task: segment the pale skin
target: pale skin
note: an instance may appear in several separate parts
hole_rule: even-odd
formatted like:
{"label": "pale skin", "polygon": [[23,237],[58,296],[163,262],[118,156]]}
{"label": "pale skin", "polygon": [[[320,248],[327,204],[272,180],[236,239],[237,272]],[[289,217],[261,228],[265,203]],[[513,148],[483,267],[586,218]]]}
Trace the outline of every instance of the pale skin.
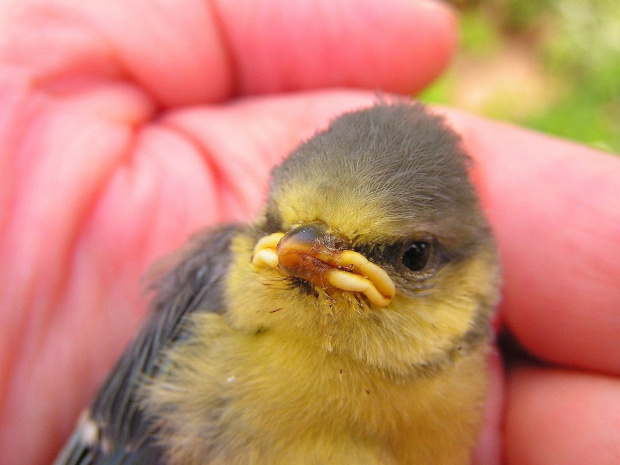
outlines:
{"label": "pale skin", "polygon": [[[191,0],[155,6],[155,2],[66,2],[0,1],[0,270],[0,464],[48,464],[72,428],[76,418],[138,326],[146,310],[143,275],[156,259],[178,247],[191,232],[220,221],[250,219],[261,203],[269,167],[336,114],[373,102],[375,89],[406,94],[418,92],[444,69],[456,46],[454,14],[436,3],[399,1],[285,2]],[[620,229],[620,158],[457,111],[445,111],[476,162],[473,175],[501,249],[505,277],[504,296],[498,319],[545,366],[521,363],[506,372],[498,353],[489,360],[494,381],[487,408],[487,421],[474,457],[477,464],[611,464],[620,461]]]}

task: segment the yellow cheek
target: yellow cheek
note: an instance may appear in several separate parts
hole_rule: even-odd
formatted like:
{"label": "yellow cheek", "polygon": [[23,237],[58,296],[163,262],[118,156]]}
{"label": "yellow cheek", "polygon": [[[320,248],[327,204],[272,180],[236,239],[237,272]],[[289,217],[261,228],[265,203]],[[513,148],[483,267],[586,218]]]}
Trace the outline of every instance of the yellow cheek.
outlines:
{"label": "yellow cheek", "polygon": [[421,322],[420,326],[421,332],[430,345],[442,350],[450,345],[456,338],[461,337],[477,324],[487,324],[498,297],[499,278],[496,263],[495,252],[491,249],[481,251],[471,258],[458,263],[447,265],[444,269],[440,270],[435,278],[435,284],[429,297],[420,299],[415,312],[417,319]]}
{"label": "yellow cheek", "polygon": [[[294,327],[302,323],[299,319],[293,322],[293,316],[284,307],[308,305],[307,299],[290,290],[290,282],[278,273],[270,269],[260,270],[250,264],[254,243],[253,239],[243,236],[239,236],[232,242],[233,259],[226,285],[226,297],[229,308],[228,315],[233,326],[246,332],[250,333],[276,326],[282,326],[286,327],[286,323]],[[300,314],[312,312],[297,312],[297,318]]]}
{"label": "yellow cheek", "polygon": [[[434,286],[426,295],[413,297],[397,293],[392,303],[382,314],[384,319],[366,332],[372,338],[377,338],[379,342],[370,344],[364,348],[365,356],[374,364],[396,372],[402,372],[414,363],[422,365],[440,361],[470,343],[484,343],[490,334],[490,317],[498,298],[498,287],[499,281],[494,252],[490,248],[489,251],[482,251],[467,261],[447,266],[436,275]],[[341,338],[342,342],[351,335],[344,333]]]}

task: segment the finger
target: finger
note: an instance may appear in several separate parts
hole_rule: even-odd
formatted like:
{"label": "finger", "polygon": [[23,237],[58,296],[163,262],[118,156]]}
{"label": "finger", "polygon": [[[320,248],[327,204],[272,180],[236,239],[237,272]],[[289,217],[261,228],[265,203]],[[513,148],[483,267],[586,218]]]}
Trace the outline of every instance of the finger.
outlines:
{"label": "finger", "polygon": [[273,7],[273,1],[258,5],[255,0],[245,0],[245,8],[230,2],[223,2],[220,13],[238,73],[239,92],[244,93],[343,86],[369,88],[401,93],[415,93],[434,79],[446,66],[456,45],[456,31],[453,11],[440,2],[391,0],[378,2],[369,0],[283,2],[280,7]]}
{"label": "finger", "polygon": [[219,101],[234,95],[295,90],[331,86],[353,86],[405,93],[415,92],[430,82],[446,65],[455,47],[455,24],[453,12],[442,4],[431,0],[413,2],[404,0],[289,1],[255,0],[186,0],[174,2],[104,1],[75,2],[63,0],[45,2],[21,1],[5,4],[4,10],[0,10],[0,28],[6,29],[3,50],[6,63],[25,69],[33,83],[55,89],[74,90],[75,86],[101,82],[129,82],[143,88],[159,105],[168,106]]}
{"label": "finger", "polygon": [[579,464],[610,465],[619,463],[620,457],[620,443],[618,439],[618,426],[620,422],[620,380],[602,375],[541,368],[521,368],[514,371],[509,378],[508,400],[505,422],[505,451],[507,464],[530,465],[556,464],[561,465]]}
{"label": "finger", "polygon": [[620,374],[620,235],[620,159],[583,146],[457,112],[450,112],[450,119],[463,135],[468,150],[477,161],[474,172],[489,217],[498,239],[504,268],[504,286],[501,310],[504,321],[525,347],[535,355],[557,363]]}

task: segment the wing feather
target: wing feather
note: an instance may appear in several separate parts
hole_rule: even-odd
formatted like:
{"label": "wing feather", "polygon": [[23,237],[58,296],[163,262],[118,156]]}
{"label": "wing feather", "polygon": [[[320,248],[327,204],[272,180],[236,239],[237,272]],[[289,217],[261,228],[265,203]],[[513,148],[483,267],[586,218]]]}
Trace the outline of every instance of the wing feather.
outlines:
{"label": "wing feather", "polygon": [[137,336],[125,351],[90,406],[83,414],[73,434],[56,460],[54,465],[129,465],[162,463],[162,451],[153,438],[152,420],[147,413],[141,410],[137,401],[137,386],[145,376],[157,376],[160,352],[183,336],[183,321],[188,314],[196,311],[223,312],[225,308],[223,293],[224,280],[230,263],[230,244],[232,239],[240,230],[240,226],[223,226],[208,231],[194,238],[183,252],[183,257],[175,267],[158,280],[155,286],[156,292],[149,317]]}

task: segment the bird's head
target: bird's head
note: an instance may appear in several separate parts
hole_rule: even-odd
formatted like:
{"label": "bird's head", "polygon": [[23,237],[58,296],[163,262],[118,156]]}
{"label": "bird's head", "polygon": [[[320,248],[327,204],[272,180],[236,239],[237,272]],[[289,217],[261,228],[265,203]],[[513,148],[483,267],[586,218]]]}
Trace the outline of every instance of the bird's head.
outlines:
{"label": "bird's head", "polygon": [[380,103],[368,109],[348,113],[334,120],[330,127],[304,143],[273,171],[267,205],[257,222],[236,241],[229,291],[234,325],[249,331],[276,331],[285,338],[306,339],[329,351],[346,354],[382,369],[398,373],[444,361],[447,354],[464,349],[488,337],[490,316],[498,295],[498,271],[496,247],[468,175],[468,160],[457,135],[419,103]]}

